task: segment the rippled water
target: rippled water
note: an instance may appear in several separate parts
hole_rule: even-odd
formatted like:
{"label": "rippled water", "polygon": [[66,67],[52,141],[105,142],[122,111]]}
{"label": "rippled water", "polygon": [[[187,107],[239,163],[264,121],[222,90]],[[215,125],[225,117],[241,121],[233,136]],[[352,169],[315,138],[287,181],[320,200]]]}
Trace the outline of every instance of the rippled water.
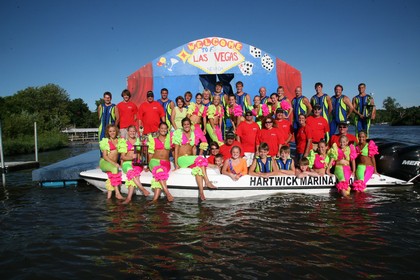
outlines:
{"label": "rippled water", "polygon": [[123,205],[115,200],[107,202],[105,195],[91,186],[82,184],[77,187],[54,189],[46,189],[27,182],[29,172],[7,174],[8,185],[0,187],[0,279],[85,279],[89,277],[96,279],[257,279],[265,278],[298,279],[419,279],[420,268],[417,262],[420,256],[420,186],[397,189],[389,189],[357,195],[344,199],[335,195],[304,195],[296,194],[272,196],[268,198],[240,200],[208,201],[201,203],[194,199],[177,199],[171,204],[162,200],[155,204],[142,197],[136,197],[130,205]]}

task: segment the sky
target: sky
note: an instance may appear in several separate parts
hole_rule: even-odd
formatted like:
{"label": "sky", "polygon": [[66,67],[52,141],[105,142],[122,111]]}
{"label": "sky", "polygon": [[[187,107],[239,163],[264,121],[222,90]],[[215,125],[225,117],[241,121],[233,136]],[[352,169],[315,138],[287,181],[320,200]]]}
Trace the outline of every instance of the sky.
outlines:
{"label": "sky", "polygon": [[252,45],[277,57],[301,71],[303,95],[309,97],[315,94],[314,84],[321,81],[324,85],[323,92],[332,95],[335,84],[342,84],[346,95],[353,98],[357,93],[357,85],[362,82],[366,83],[368,93],[373,93],[378,108],[382,108],[383,99],[393,97],[403,107],[420,106],[420,1],[397,0],[393,1],[385,0],[306,0],[252,1],[243,0],[181,1],[133,1],[25,0],[0,1],[0,96],[10,96],[28,87],[36,87],[54,83],[66,90],[71,99],[82,98],[93,111],[96,102],[106,90],[114,94],[114,104],[121,101],[120,93],[127,85],[127,77],[138,69],[165,53],[191,41],[212,36],[228,38]]}

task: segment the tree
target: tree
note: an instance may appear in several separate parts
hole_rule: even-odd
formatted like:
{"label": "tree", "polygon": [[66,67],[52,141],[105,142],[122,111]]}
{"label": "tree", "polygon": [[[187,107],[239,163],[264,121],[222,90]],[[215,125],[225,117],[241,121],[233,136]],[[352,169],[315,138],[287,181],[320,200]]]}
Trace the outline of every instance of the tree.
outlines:
{"label": "tree", "polygon": [[396,100],[396,99],[391,97],[387,97],[383,102],[383,106],[387,112],[388,117],[389,115],[389,120],[387,121],[393,122],[397,122],[402,118],[404,117],[405,111],[401,106]]}

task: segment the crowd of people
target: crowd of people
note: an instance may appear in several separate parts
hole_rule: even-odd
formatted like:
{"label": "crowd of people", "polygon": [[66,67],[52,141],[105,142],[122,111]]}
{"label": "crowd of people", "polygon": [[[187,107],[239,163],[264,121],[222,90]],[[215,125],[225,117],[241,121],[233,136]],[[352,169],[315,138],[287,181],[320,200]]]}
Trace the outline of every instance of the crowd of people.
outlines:
{"label": "crowd of people", "polygon": [[[175,169],[189,167],[196,179],[200,200],[205,200],[204,188],[215,189],[207,175],[207,168],[213,168],[237,181],[245,174],[266,177],[277,175],[316,176],[331,175],[332,170],[337,179],[337,189],[344,195],[348,195],[350,190],[363,191],[371,175],[377,172],[374,154],[378,153],[377,148],[373,141],[368,141],[370,123],[375,117],[375,108],[374,99],[365,92],[367,86],[362,82],[358,87],[359,93],[352,100],[343,94],[343,85],[335,85],[333,97],[323,93],[323,84],[319,82],[315,84],[315,94],[310,98],[303,96],[301,87],[296,87],[293,100],[288,99],[282,86],[268,97],[266,87],[261,87],[258,94],[252,97],[244,91],[244,84],[239,81],[236,85],[236,92],[228,94],[223,92],[223,84],[218,82],[213,93],[207,89],[195,95],[188,91],[182,96],[177,96],[175,102],[169,99],[169,89],[163,88],[160,92],[160,99],[155,100],[155,95],[151,90],[146,93],[146,101],[138,105],[130,101],[131,93],[125,89],[121,95],[124,100],[116,105],[112,103],[112,94],[106,91],[103,96],[103,103],[98,106],[100,147],[101,151],[100,168],[108,174],[107,188],[110,199],[114,190],[117,199],[124,199],[117,188],[121,185],[121,171],[126,173],[127,179],[128,194],[123,203],[130,203],[135,188],[139,188],[146,197],[150,194],[141,184],[140,176],[143,166],[135,163],[136,155],[135,149],[140,145],[139,136],[147,137],[148,157],[146,168],[153,174],[152,188],[155,202],[164,191],[168,201],[174,200],[166,185],[171,170],[171,159]],[[347,132],[351,119],[355,125],[357,138]],[[290,142],[296,142],[296,151],[292,158]],[[353,173],[355,180],[350,187],[349,180]]]}

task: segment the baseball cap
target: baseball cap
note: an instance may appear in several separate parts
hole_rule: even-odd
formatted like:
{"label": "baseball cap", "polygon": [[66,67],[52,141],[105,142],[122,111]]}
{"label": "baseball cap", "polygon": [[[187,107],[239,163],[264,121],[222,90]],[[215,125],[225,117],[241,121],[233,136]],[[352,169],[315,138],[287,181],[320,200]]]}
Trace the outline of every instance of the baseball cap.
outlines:
{"label": "baseball cap", "polygon": [[344,126],[342,125],[346,126],[349,126],[349,121],[343,121],[338,123],[339,126]]}
{"label": "baseball cap", "polygon": [[250,111],[246,111],[245,114],[245,116],[252,116],[252,112]]}
{"label": "baseball cap", "polygon": [[322,108],[320,104],[315,104],[313,107],[313,109],[321,109]]}
{"label": "baseball cap", "polygon": [[153,97],[154,95],[153,91],[148,91],[147,93],[147,97]]}
{"label": "baseball cap", "polygon": [[286,111],[281,108],[277,108],[276,110],[276,114],[281,113],[286,113],[284,112]]}
{"label": "baseball cap", "polygon": [[226,139],[234,139],[235,138],[235,134],[232,132],[227,132],[226,135]]}

